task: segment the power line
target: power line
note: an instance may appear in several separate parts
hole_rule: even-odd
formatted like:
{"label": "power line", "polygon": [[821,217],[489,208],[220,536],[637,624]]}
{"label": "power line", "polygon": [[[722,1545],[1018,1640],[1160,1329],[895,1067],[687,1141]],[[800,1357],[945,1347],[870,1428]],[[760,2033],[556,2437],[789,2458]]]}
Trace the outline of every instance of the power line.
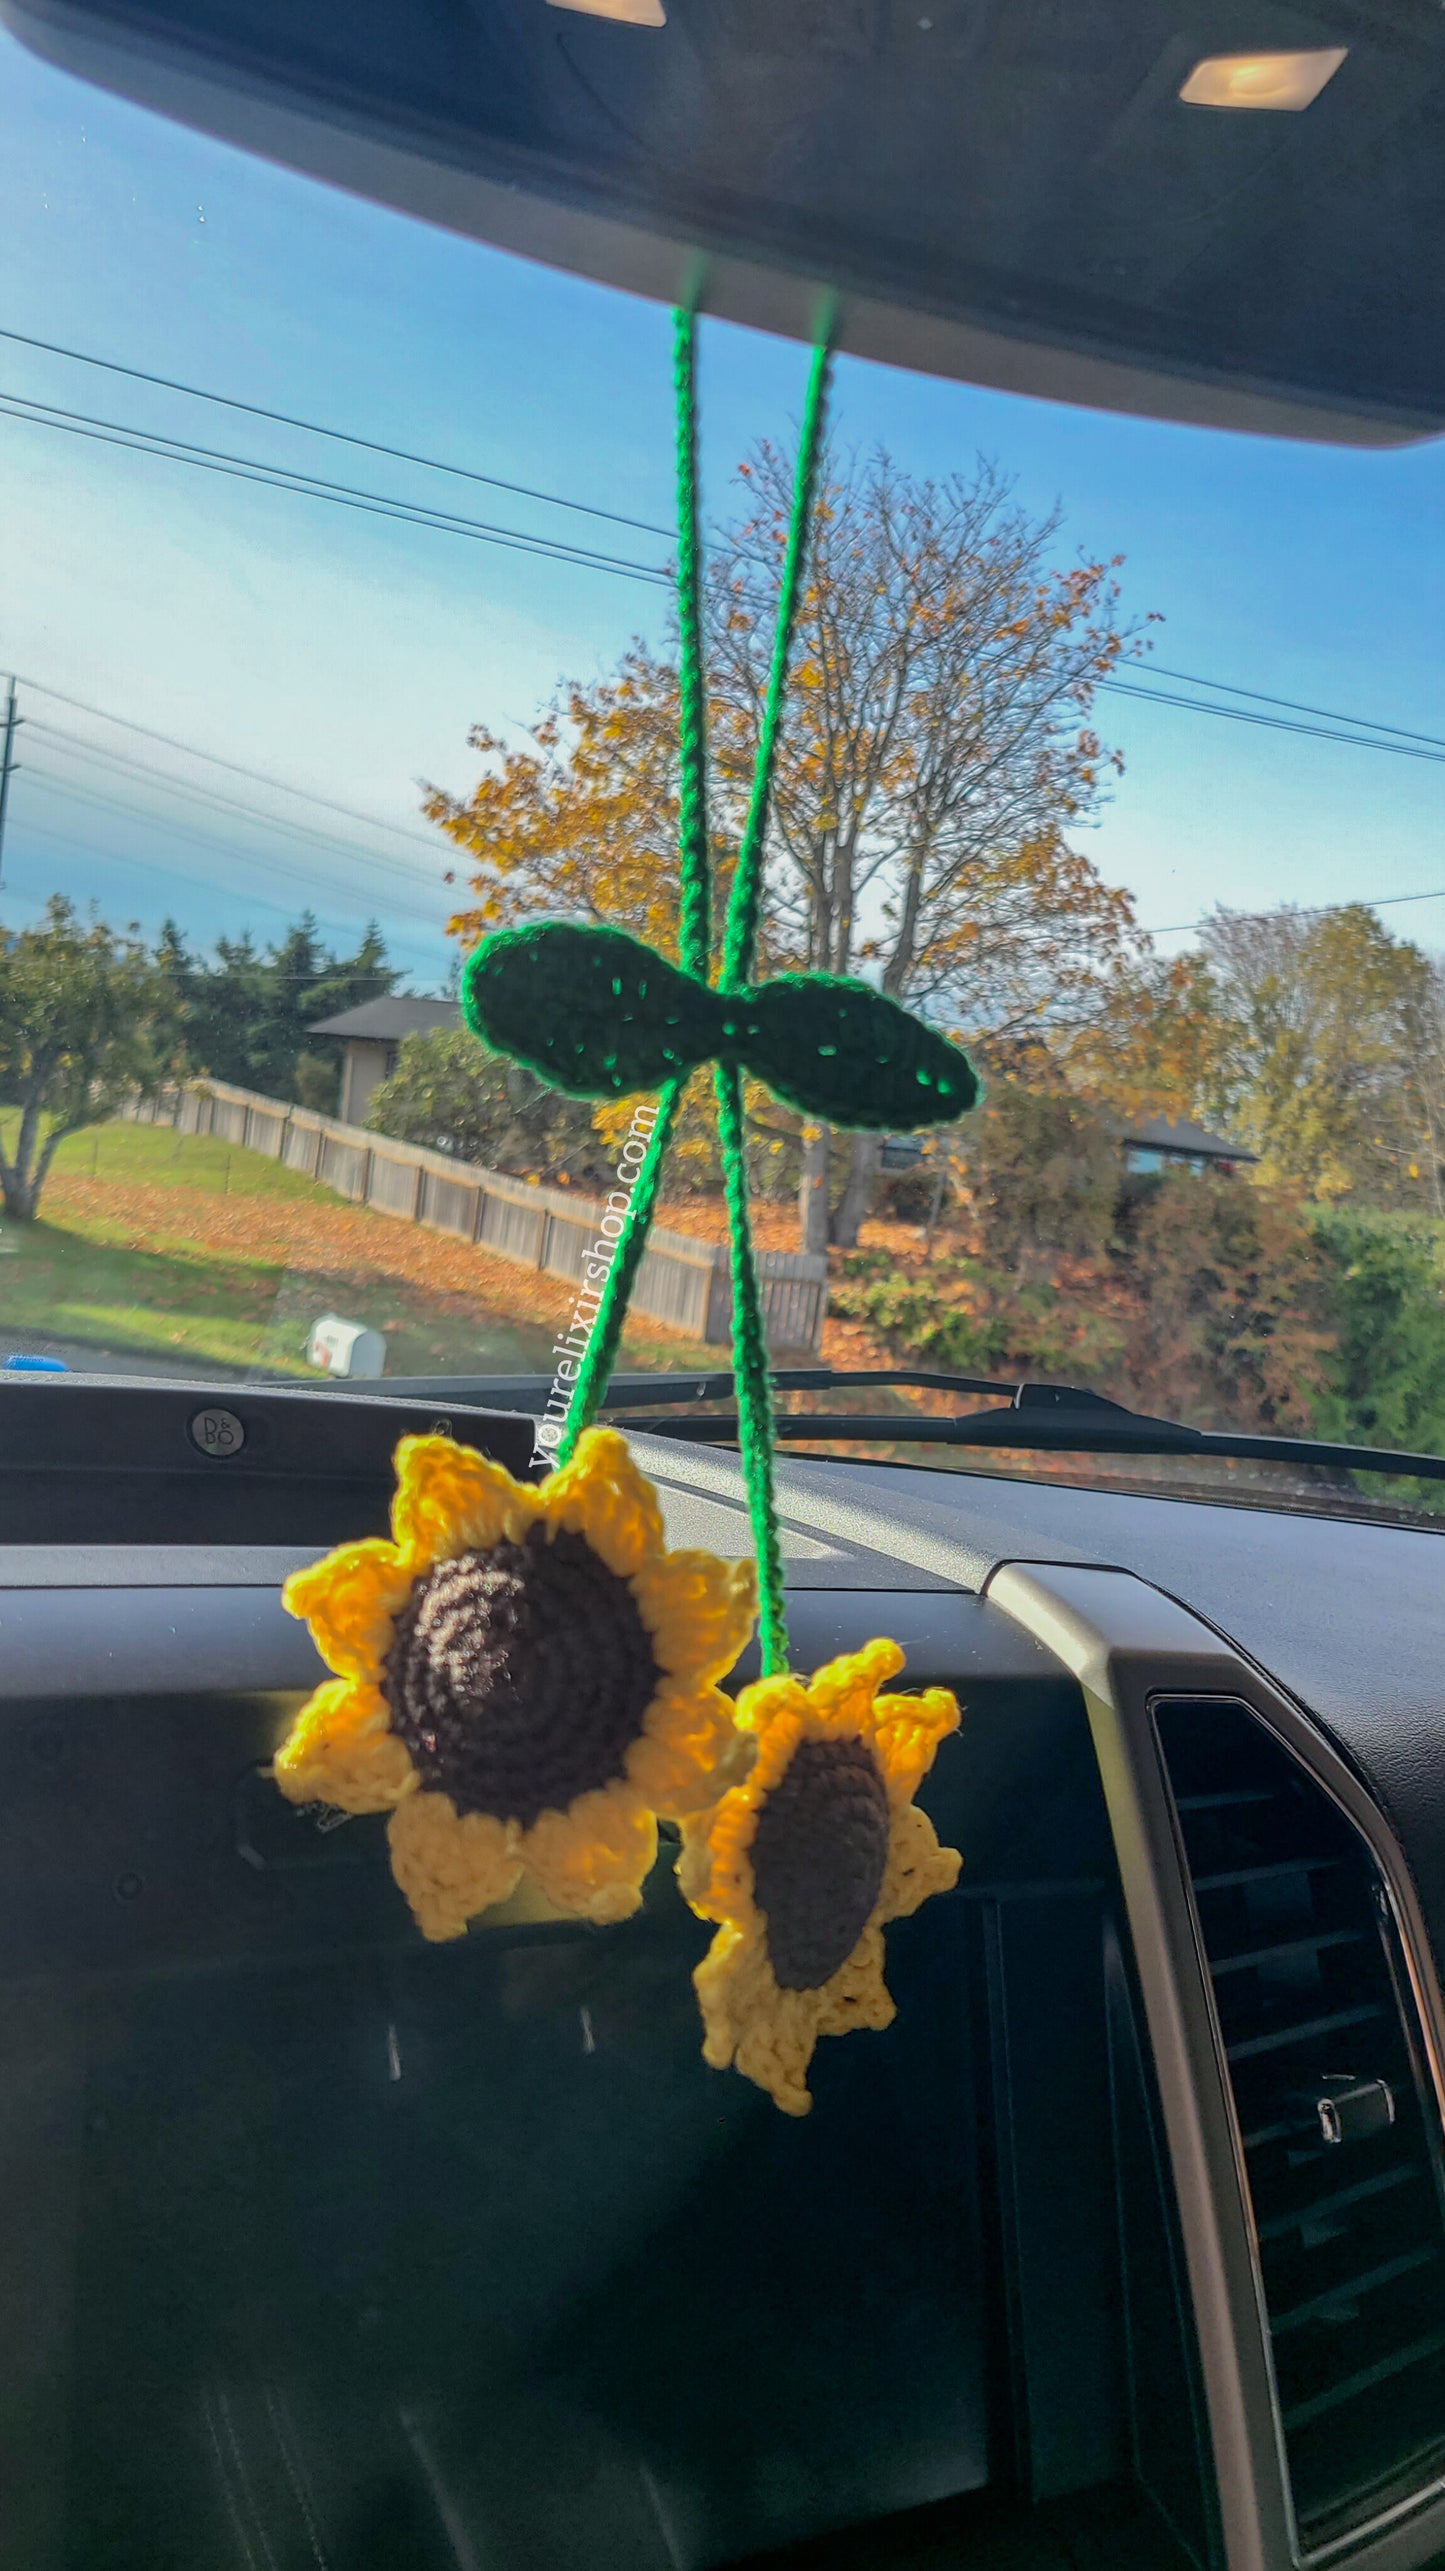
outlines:
{"label": "power line", "polygon": [[439,854],[435,841],[407,827],[364,812],[308,790],[112,712],[22,675],[18,682],[41,695],[207,763],[372,828],[387,831],[429,851],[434,856]]}
{"label": "power line", "polygon": [[[21,826],[24,835],[43,839],[75,855],[194,888],[194,877],[148,860],[137,860],[86,842],[82,843],[27,817]],[[390,953],[422,960],[415,968],[434,974],[438,958],[404,942],[390,941]],[[272,901],[245,888],[247,902],[272,912],[282,919],[294,923],[297,915],[294,907]],[[351,935],[356,922],[317,914],[317,928],[334,936]],[[11,899],[26,900],[43,908],[44,896],[19,894],[12,885],[6,889]],[[98,799],[76,797],[87,802]]]}
{"label": "power line", "polygon": [[[245,481],[446,534],[455,534],[575,568],[594,569],[664,589],[672,584],[667,567],[632,563],[429,509],[237,457],[48,406],[0,395],[0,415]],[[1384,726],[1396,737],[1380,738],[1334,726],[1354,718],[1332,718],[1328,724],[1306,723],[1277,714],[1256,713],[1238,705],[1213,705],[1118,678],[1095,683],[1105,692],[1225,720],[1436,763],[1445,762],[1445,741],[1429,747],[1412,745],[1434,740]],[[1269,703],[1290,704],[1217,681],[1190,680]]]}
{"label": "power line", "polygon": [[[88,843],[78,842],[27,817],[22,825],[24,836],[42,839],[79,857],[114,865],[194,889],[194,877],[149,861],[136,860]],[[293,924],[297,918],[294,908],[265,898],[246,889],[247,906],[262,908]],[[349,934],[354,923],[316,913],[317,929],[334,936]],[[18,893],[13,884],[6,888],[9,899],[43,910],[46,895]],[[424,950],[388,940],[388,956],[421,958]],[[403,970],[435,974],[437,959],[434,954],[421,963],[404,965]],[[278,977],[272,968],[267,968],[268,981],[280,978],[301,981],[332,977],[295,974]],[[417,993],[402,996],[429,997],[433,994]]]}
{"label": "power line", "polygon": [[[564,495],[546,491],[260,405],[10,329],[0,328],[0,339],[73,362],[352,447],[670,540],[673,530]],[[308,489],[315,495],[336,494],[414,516],[419,522],[490,535],[497,540],[555,550],[567,559],[568,549],[524,536],[521,531],[492,528],[381,495],[355,493],[351,486],[333,485],[284,467],[272,467],[195,447],[162,433],[134,429],[17,396],[12,416],[46,415],[53,421],[81,423],[116,432],[151,452],[169,453],[175,461],[192,457],[218,460],[274,479],[284,487]],[[1145,672],[1349,728],[1349,732],[1310,736],[1357,739],[1359,732],[1383,734],[1445,755],[1445,738],[1331,710],[1149,661]],[[1228,712],[1115,681],[1101,683],[1118,693],[1152,694],[1155,701],[1202,713]],[[664,581],[668,575],[662,567],[618,564],[607,556],[578,555],[594,564]]]}
{"label": "power line", "polygon": [[126,443],[137,451],[158,453],[168,460],[237,468],[242,478],[259,478],[277,487],[319,497],[360,504],[425,525],[493,541],[550,558],[667,579],[666,567],[642,564],[603,554],[560,538],[532,534],[404,499],[335,482],[307,471],[196,444],[164,432],[148,430],[45,403],[34,397],[0,392],[0,406],[35,425],[78,426],[109,433],[110,441]]}
{"label": "power line", "polygon": [[[1393,896],[1373,897],[1361,896],[1324,905],[1306,906],[1282,903],[1267,911],[1230,913],[1231,917],[1254,923],[1276,918],[1283,910],[1305,919],[1326,917],[1344,909],[1362,907],[1370,910],[1445,899],[1445,888],[1438,890]],[[1138,933],[1151,937],[1193,932],[1207,927],[1215,914],[1207,914],[1190,922],[1161,925],[1143,929]]]}
{"label": "power line", "polygon": [[[197,833],[189,823],[146,813],[143,809],[84,789],[32,763],[25,772],[35,781],[97,809],[114,812],[137,823],[185,837],[189,843],[215,848],[249,867],[257,867],[297,882],[304,889],[335,898],[338,889],[274,859],[264,859],[204,832]],[[1305,918],[1323,917],[1354,905],[1349,900],[1318,906],[1279,905],[1272,911],[1232,914],[1250,921],[1272,918],[1283,907]],[[1445,888],[1396,896],[1355,897],[1371,910],[1445,899]],[[89,848],[85,852],[111,863],[133,865],[139,870],[159,874],[172,881],[191,883],[194,879],[110,852]],[[1192,933],[1208,925],[1209,914],[1188,922],[1150,925],[1139,932],[1150,937]],[[258,905],[288,917],[295,916],[282,906],[253,895]],[[54,839],[59,835],[27,821],[25,829]],[[359,901],[353,906],[364,915],[366,905]]]}
{"label": "power line", "polygon": [[[279,411],[17,331],[0,328],[0,339],[161,389],[396,460],[672,541],[675,531],[670,527],[536,488]],[[1361,718],[1175,669],[1151,660],[1146,667],[1160,676],[1331,722],[1395,736],[1445,751],[1445,740],[1368,718]]]}
{"label": "power line", "polygon": [[[188,843],[212,847],[248,867],[256,867],[296,882],[305,891],[349,899],[343,890],[275,859],[266,859],[205,832],[197,832],[190,823],[148,813],[143,808],[89,791],[32,763],[26,771],[33,781],[94,808],[116,813],[134,823],[185,837]],[[184,780],[171,779],[147,764],[126,759],[124,755],[79,742],[78,738],[37,722],[34,728],[64,743],[73,750],[145,775],[148,779],[258,821],[264,825],[302,839],[312,838],[324,846],[333,847],[353,862],[366,862],[366,855],[295,824],[288,823],[232,799],[216,797]],[[61,840],[61,844],[109,863],[121,864],[177,882],[191,883],[194,878],[110,852]],[[1445,888],[1396,896],[1360,897],[1371,910],[1445,899]],[[1139,932],[1150,937],[1193,933],[1208,925],[1208,915],[1186,922],[1149,925]],[[1280,905],[1306,918],[1323,917],[1352,905],[1348,901],[1316,906]],[[286,917],[292,916],[283,905],[266,902],[262,896],[251,896],[258,905]],[[28,820],[24,828],[36,835],[58,840],[59,836]],[[1249,920],[1263,920],[1277,915],[1274,911],[1234,914]],[[366,904],[358,900],[353,905],[358,913],[365,914]],[[405,881],[405,870],[397,866],[393,871]],[[386,860],[372,859],[371,863],[384,868]]]}
{"label": "power line", "polygon": [[1253,701],[1365,731],[1386,734],[1445,752],[1445,737],[1429,735],[1384,723],[1371,718],[1356,717],[1194,674],[1170,669],[1151,660],[1141,665],[1146,675],[1155,674],[1187,684],[1247,698]]}
{"label": "power line", "polygon": [[[81,738],[32,716],[35,731],[55,742],[65,752],[144,779],[152,788],[190,798],[205,807],[236,814],[265,831],[340,855],[350,869],[364,868],[386,879],[376,897],[383,897],[395,881],[413,900],[418,891],[447,894],[444,878],[339,839],[308,824],[273,813],[196,781],[171,775],[153,763]],[[137,826],[162,829],[214,848],[249,868],[257,867],[297,883],[307,892],[365,913],[367,902],[322,876],[311,875],[178,822],[113,797],[98,797],[41,768],[34,771],[37,781],[125,818]],[[130,722],[88,702],[26,679],[38,694],[230,772],[371,826],[389,829],[437,857],[442,853],[432,841],[238,763],[173,736]]]}
{"label": "power line", "polygon": [[637,564],[564,544],[561,540],[536,537],[347,486],[145,431],[0,393],[0,415],[167,461],[446,534],[455,535],[571,567],[598,570],[658,587],[671,583],[666,567]]}
{"label": "power line", "polygon": [[75,801],[118,815],[149,832],[158,831],[182,838],[190,848],[213,849],[248,870],[261,870],[298,884],[303,891],[318,892],[353,907],[362,919],[370,915],[367,898],[348,894],[345,889],[273,857],[268,858],[197,829],[187,820],[148,813],[137,807],[89,790],[32,763],[26,770],[30,781],[53,793],[60,792]]}
{"label": "power line", "polygon": [[0,338],[133,380],[370,452],[636,530],[672,540],[674,530],[587,503],[406,450],[133,367],[11,330],[0,329]]}
{"label": "power line", "polygon": [[[70,752],[133,772],[162,787],[222,810],[231,810],[265,828],[336,851],[353,864],[370,865],[374,870],[392,873],[412,891],[421,887],[425,879],[368,852],[357,850],[321,833],[182,779],[173,778],[150,764],[81,740],[76,736],[32,718],[35,730],[63,744]],[[187,824],[146,813],[142,808],[86,792],[45,770],[32,768],[27,773],[97,808],[115,811],[132,821],[182,834],[226,851],[241,862],[291,877],[304,887],[335,892],[321,882],[275,860],[265,860],[205,833],[198,834]],[[1374,909],[1445,898],[1445,890],[1375,898],[1368,905]],[[1144,929],[1141,933],[1152,936],[1191,933],[1207,924],[1203,918],[1188,922],[1163,924]],[[172,741],[171,736],[147,733],[147,727],[130,725],[124,726],[175,747],[191,751],[192,745]],[[103,711],[49,689],[42,692],[97,715]],[[1321,916],[1348,905],[1337,903],[1304,910],[1302,916]],[[1273,913],[1242,914],[1249,918],[1266,918]],[[193,750],[192,755],[209,758],[215,755]],[[235,763],[222,760],[216,764],[235,769]],[[260,775],[254,771],[238,769],[242,775]],[[105,716],[109,720],[123,724],[123,718]],[[310,800],[323,804],[325,799],[310,796]],[[447,889],[440,882],[430,889]],[[300,793],[305,790],[290,788],[283,790]],[[263,783],[280,783],[263,777]]]}
{"label": "power line", "polygon": [[446,891],[442,873],[429,877],[419,868],[377,852],[361,849],[299,821],[266,813],[260,808],[208,786],[172,776],[150,763],[93,743],[33,717],[29,719],[34,733],[62,746],[68,753],[140,776],[163,791],[188,797],[212,808],[235,813],[273,833],[312,844],[344,857],[347,863],[396,880],[413,893]]}
{"label": "power line", "polygon": [[1104,691],[1197,714],[1292,734],[1324,739],[1385,754],[1435,764],[1445,764],[1445,742],[1437,748],[1411,746],[1406,740],[1385,739],[1257,712],[1238,706],[1212,704],[1116,680],[1101,680],[1098,685]]}
{"label": "power line", "polygon": [[[593,569],[667,588],[672,577],[666,566],[638,564],[469,519],[241,457],[22,398],[0,395],[0,415],[250,482],[443,533],[455,534],[572,567]],[[1445,739],[1311,707],[1266,693],[1150,664],[1161,676],[1289,711],[1263,714],[1237,704],[1213,704],[1150,687],[1131,678],[1098,680],[1099,690],[1192,713],[1434,763],[1445,763]],[[1297,714],[1320,715],[1318,723],[1290,719]]]}

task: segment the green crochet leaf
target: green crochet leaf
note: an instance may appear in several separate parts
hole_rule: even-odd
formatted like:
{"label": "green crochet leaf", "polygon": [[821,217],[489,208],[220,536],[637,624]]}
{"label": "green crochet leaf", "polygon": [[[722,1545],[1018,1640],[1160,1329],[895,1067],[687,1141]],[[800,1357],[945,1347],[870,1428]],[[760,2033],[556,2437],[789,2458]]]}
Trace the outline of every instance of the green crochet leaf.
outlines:
{"label": "green crochet leaf", "polygon": [[717,994],[622,930],[549,923],[493,934],[475,951],[463,974],[462,1006],[471,1031],[494,1050],[527,1065],[551,1086],[577,1097],[621,1096],[660,1088],[711,1058],[739,1064],[805,1115],[840,1127],[902,1130],[955,1121],[977,1103],[981,1085],[966,1055],[889,998],[863,982],[820,975],[784,975],[756,989]]}
{"label": "green crochet leaf", "polygon": [[462,1008],[469,1027],[489,1047],[525,1064],[548,1084],[572,1096],[598,1098],[654,1090],[712,1056],[717,1028],[715,995],[646,946],[620,930],[557,923],[493,933],[473,954],[462,977]]}
{"label": "green crochet leaf", "polygon": [[789,974],[745,995],[746,1029],[735,1049],[751,1073],[804,1115],[842,1128],[904,1130],[956,1121],[978,1102],[982,1086],[966,1054],[872,986],[842,977]]}

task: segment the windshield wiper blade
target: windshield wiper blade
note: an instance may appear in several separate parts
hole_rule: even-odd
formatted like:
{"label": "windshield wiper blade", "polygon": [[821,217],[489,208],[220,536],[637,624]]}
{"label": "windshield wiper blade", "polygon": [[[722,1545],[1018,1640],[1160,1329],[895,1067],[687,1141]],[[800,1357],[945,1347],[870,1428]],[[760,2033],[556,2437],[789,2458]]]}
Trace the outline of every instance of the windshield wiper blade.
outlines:
{"label": "windshield wiper blade", "polygon": [[[1012,1398],[1023,1389],[1016,1381],[1001,1381],[915,1368],[855,1370],[823,1367],[770,1369],[770,1379],[775,1391],[803,1391],[864,1387],[892,1387],[974,1393]],[[726,1400],[735,1392],[735,1377],[730,1370],[711,1373],[614,1377],[602,1408],[636,1408],[657,1399],[698,1402]]]}
{"label": "windshield wiper blade", "polygon": [[[928,1390],[991,1397],[998,1407],[938,1417],[906,1410],[889,1413],[778,1413],[775,1430],[780,1443],[853,1440],[861,1444],[909,1443],[1058,1452],[1147,1455],[1187,1454],[1445,1481],[1445,1457],[1323,1440],[1204,1430],[1140,1413],[1086,1388],[1065,1384],[972,1377],[913,1367],[853,1371],[820,1366],[772,1370],[776,1392],[877,1388]],[[540,1414],[553,1387],[550,1377],[496,1375],[388,1379],[382,1389],[397,1396],[476,1401]],[[637,1412],[662,1403],[695,1405],[726,1401],[735,1391],[732,1370],[688,1374],[659,1372],[613,1378],[602,1412]],[[736,1413],[695,1410],[628,1417],[632,1432],[692,1442],[736,1443]]]}
{"label": "windshield wiper blade", "polygon": [[[537,1374],[387,1376],[382,1386],[386,1393],[404,1398],[481,1401],[532,1412],[541,1412],[554,1388],[554,1377]],[[772,1385],[778,1391],[813,1391],[845,1386],[901,1387],[1013,1397],[1018,1384],[914,1368],[857,1371],[819,1366],[771,1370]],[[735,1392],[735,1380],[731,1369],[696,1373],[655,1372],[614,1375],[602,1408],[605,1413],[660,1403],[728,1401]],[[345,1392],[347,1384],[331,1377],[333,1388]]]}
{"label": "windshield wiper blade", "polygon": [[[1083,1388],[1052,1384],[982,1385],[965,1378],[929,1376],[929,1388],[1008,1393],[1001,1407],[950,1416],[915,1413],[779,1413],[774,1424],[778,1442],[849,1441],[1103,1454],[1204,1456],[1445,1481],[1445,1457],[1319,1439],[1206,1430],[1140,1413]],[[633,1418],[633,1432],[700,1442],[733,1443],[739,1434],[736,1414]],[[837,1375],[835,1382],[885,1381],[919,1384],[918,1373],[878,1377]]]}

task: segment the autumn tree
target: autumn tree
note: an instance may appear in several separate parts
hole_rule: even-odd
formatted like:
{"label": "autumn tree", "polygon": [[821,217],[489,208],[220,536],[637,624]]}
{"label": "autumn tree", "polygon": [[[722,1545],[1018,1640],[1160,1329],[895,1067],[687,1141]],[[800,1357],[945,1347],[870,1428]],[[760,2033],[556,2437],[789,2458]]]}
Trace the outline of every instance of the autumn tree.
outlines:
{"label": "autumn tree", "polygon": [[[449,922],[450,932],[468,949],[493,928],[547,915],[606,921],[675,955],[677,911],[677,682],[675,670],[638,642],[605,679],[567,685],[520,745],[508,743],[484,725],[473,727],[468,744],[485,763],[476,785],[465,798],[431,786],[424,795],[424,811],[474,863],[470,880],[475,899]],[[720,835],[713,856],[724,881],[730,851]]]}
{"label": "autumn tree", "polygon": [[1102,1257],[1112,1235],[1121,1182],[1120,1154],[1105,1119],[1038,1048],[1018,1047],[1009,1074],[991,1081],[984,1107],[969,1128],[963,1147],[967,1199],[991,1259],[1020,1284],[1045,1275],[1055,1282],[1061,1259]]}
{"label": "autumn tree", "polygon": [[551,1089],[520,1065],[509,1062],[476,1041],[465,1028],[441,1028],[404,1037],[394,1072],[373,1094],[366,1121],[373,1131],[448,1152],[466,1161],[510,1173],[595,1183],[613,1166],[586,1104]]}
{"label": "autumn tree", "polygon": [[1073,1085],[1114,1117],[1170,1116],[1228,1117],[1231,1032],[1208,961],[1196,950],[1171,958],[1160,957],[1144,940],[1113,958],[1092,984],[1088,1004],[1065,1022],[1050,1025],[1049,1062],[1064,1066]]}
{"label": "autumn tree", "polygon": [[[1056,562],[1059,514],[1031,515],[992,463],[939,483],[909,478],[881,451],[862,458],[834,449],[825,460],[774,799],[766,931],[776,958],[824,971],[873,973],[889,993],[970,1036],[1088,1019],[1137,944],[1128,896],[1107,886],[1065,834],[1093,814],[1117,765],[1089,719],[1094,691],[1138,637],[1121,619],[1117,561]],[[791,464],[766,444],[741,469],[744,509],[712,551],[710,652],[721,769],[739,790],[751,769],[789,511]],[[879,1139],[858,1135],[831,1236],[851,1243],[872,1195]],[[810,1136],[802,1187],[802,1237],[815,1248],[826,1236],[827,1135]]]}
{"label": "autumn tree", "polygon": [[1201,944],[1215,991],[1223,1038],[1213,1080],[1219,1106],[1258,1155],[1263,1179],[1292,1181],[1323,1202],[1354,1195],[1366,1203],[1443,1209],[1441,1159],[1445,1133],[1445,1020],[1439,968],[1412,942],[1393,937],[1367,905],[1356,903],[1318,914],[1289,908],[1262,917],[1219,911],[1206,925]]}
{"label": "autumn tree", "polygon": [[120,933],[93,919],[87,924],[65,898],[54,896],[38,925],[9,936],[0,928],[0,1097],[13,1112],[0,1123],[0,1194],[7,1217],[33,1221],[56,1151],[66,1136],[110,1116],[125,1097],[163,1074],[176,1040],[176,1018],[165,978],[135,932]]}
{"label": "autumn tree", "polygon": [[1202,1425],[1309,1434],[1316,1407],[1331,1381],[1335,1336],[1327,1265],[1291,1192],[1259,1188],[1238,1177],[1174,1171],[1134,1193],[1124,1206],[1115,1259],[1135,1309],[1118,1367],[1109,1386],[1137,1408]]}
{"label": "autumn tree", "polygon": [[[1107,886],[1067,834],[1096,810],[1117,765],[1089,720],[1094,690],[1136,639],[1121,617],[1116,563],[1055,561],[1060,522],[1026,512],[993,465],[940,484],[912,480],[881,453],[861,460],[836,450],[826,461],[777,773],[761,939],[761,970],[791,966],[862,974],[969,1040],[1046,1027],[1056,1052],[1124,1003],[1154,1023],[1137,983],[1144,956],[1127,895]],[[606,678],[568,687],[520,745],[479,726],[470,737],[483,771],[467,796],[431,787],[424,808],[468,858],[472,898],[450,924],[466,947],[495,926],[547,914],[611,921],[673,949],[677,876],[677,693],[674,669],[639,643]],[[747,792],[769,657],[790,490],[789,464],[765,445],[740,469],[741,508],[712,545],[707,642],[715,880],[722,902]],[[811,1128],[803,1138],[800,1205],[804,1246],[855,1239],[876,1182],[878,1138],[855,1139],[835,1207],[828,1207],[829,1135]]]}

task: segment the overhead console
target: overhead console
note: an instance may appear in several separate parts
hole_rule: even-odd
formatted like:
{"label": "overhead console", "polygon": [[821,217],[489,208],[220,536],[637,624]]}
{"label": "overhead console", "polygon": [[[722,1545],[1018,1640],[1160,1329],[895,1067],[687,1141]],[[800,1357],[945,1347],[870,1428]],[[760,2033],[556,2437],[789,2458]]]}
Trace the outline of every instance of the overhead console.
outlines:
{"label": "overhead console", "polygon": [[1018,391],[1164,417],[1370,444],[1437,430],[1445,413],[1445,334],[1436,243],[1442,142],[1441,13],[1426,0],[1294,0],[1289,8],[1220,0],[1202,17],[1175,0],[1093,0],[1089,8],[989,0],[441,0],[424,9],[288,0],[0,0],[0,14],[26,43],[67,69],[242,146],[499,246],[669,301],[703,285],[707,308],[749,325],[811,336],[829,287],[847,350]]}

